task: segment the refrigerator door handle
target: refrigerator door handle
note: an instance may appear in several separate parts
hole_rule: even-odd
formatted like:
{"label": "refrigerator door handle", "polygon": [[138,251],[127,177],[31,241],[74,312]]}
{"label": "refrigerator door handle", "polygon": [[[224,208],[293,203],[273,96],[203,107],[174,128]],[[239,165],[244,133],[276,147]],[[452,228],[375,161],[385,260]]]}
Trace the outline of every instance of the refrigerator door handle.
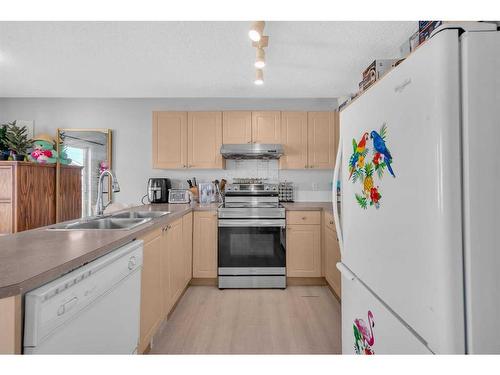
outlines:
{"label": "refrigerator door handle", "polygon": [[356,278],[356,276],[352,273],[350,269],[341,262],[337,262],[336,265],[337,269],[341,272],[341,275],[350,281],[354,281]]}
{"label": "refrigerator door handle", "polygon": [[[332,201],[333,209],[333,214],[339,245],[341,256],[343,252],[343,238],[341,226],[340,221],[340,216],[338,211],[337,194],[337,185],[339,176],[339,172],[341,164],[342,152],[342,139],[340,135],[335,165],[333,179],[333,187],[332,191],[333,197]],[[342,186],[340,186],[340,192],[342,197]],[[340,199],[342,202],[342,198]]]}

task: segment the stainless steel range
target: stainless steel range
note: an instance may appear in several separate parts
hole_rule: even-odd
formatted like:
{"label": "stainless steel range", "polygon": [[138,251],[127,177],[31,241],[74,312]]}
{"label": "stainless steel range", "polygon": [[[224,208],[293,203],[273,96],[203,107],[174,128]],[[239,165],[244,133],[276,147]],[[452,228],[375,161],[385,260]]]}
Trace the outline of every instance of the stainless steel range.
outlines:
{"label": "stainless steel range", "polygon": [[219,288],[286,288],[286,281],[285,210],[279,203],[278,184],[269,183],[259,179],[235,179],[232,184],[227,185],[225,191],[225,202],[218,210],[218,282]]}

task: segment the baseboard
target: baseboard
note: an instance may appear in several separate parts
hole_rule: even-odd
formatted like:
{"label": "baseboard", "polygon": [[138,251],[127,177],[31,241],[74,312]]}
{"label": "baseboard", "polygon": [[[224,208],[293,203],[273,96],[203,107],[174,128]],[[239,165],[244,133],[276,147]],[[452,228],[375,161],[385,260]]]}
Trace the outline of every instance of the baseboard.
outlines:
{"label": "baseboard", "polygon": [[323,286],[327,285],[326,279],[323,277],[287,277],[287,286]]}
{"label": "baseboard", "polygon": [[334,290],[330,285],[330,284],[327,283],[327,285],[329,289],[335,298],[340,304],[341,302],[341,297],[337,295],[337,294]]}
{"label": "baseboard", "polygon": [[218,284],[218,279],[216,278],[192,278],[189,285],[198,286],[217,286]]}

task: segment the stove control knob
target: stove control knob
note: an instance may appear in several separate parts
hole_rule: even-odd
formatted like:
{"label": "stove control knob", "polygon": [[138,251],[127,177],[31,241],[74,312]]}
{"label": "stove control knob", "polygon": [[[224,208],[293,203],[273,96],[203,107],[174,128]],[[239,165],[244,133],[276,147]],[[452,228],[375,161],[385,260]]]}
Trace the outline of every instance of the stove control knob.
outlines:
{"label": "stove control knob", "polygon": [[265,190],[270,190],[270,187],[269,186],[265,186]]}

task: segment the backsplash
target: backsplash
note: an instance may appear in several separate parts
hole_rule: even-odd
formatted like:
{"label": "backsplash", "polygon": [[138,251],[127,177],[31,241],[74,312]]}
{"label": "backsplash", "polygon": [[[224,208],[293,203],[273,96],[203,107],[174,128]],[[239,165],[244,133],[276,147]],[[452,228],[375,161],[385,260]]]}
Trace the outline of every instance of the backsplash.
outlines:
{"label": "backsplash", "polygon": [[332,187],[331,183],[333,176],[333,171],[329,170],[280,170],[278,160],[226,160],[226,169],[222,170],[156,170],[154,177],[167,177],[171,179],[173,188],[188,188],[187,180],[195,176],[198,182],[208,182],[216,179],[220,180],[223,178],[230,182],[234,178],[256,177],[266,179],[272,182],[280,182],[289,181],[294,183],[296,201],[332,201]]}

